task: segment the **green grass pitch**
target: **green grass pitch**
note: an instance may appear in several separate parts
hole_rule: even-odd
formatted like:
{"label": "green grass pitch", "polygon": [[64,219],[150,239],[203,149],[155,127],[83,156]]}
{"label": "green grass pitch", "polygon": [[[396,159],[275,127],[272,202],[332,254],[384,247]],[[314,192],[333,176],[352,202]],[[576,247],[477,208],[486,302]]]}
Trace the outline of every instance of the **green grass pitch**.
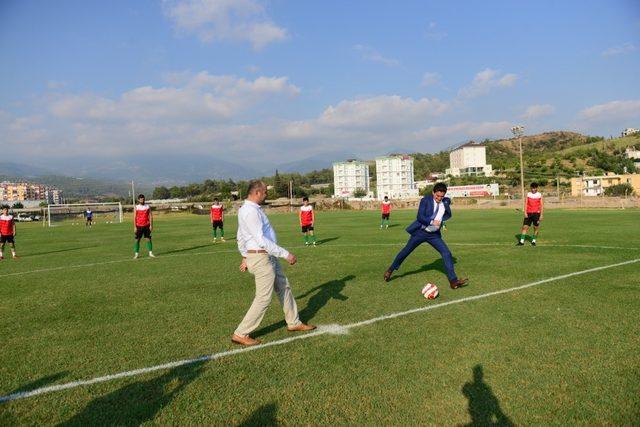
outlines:
{"label": "green grass pitch", "polygon": [[[349,329],[347,334],[324,334],[208,361],[0,403],[0,424],[127,425],[146,423],[165,425],[402,425],[425,424],[449,425],[498,423],[524,425],[637,425],[640,420],[640,262],[560,279],[512,292],[461,302]],[[226,218],[227,243],[212,244],[208,216],[158,215],[154,232],[154,259],[147,258],[143,243],[143,258],[133,261],[131,224],[43,227],[37,224],[18,224],[17,247],[20,260],[0,260],[0,395],[97,377],[235,349],[229,338],[251,302],[254,290],[253,277],[238,271],[234,217]],[[299,264],[286,268],[303,320],[318,325],[345,325],[394,313],[493,292],[562,275],[640,258],[639,212],[635,211],[547,211],[537,246],[516,247],[514,236],[521,225],[522,215],[512,211],[455,210],[444,236],[454,254],[458,275],[471,278],[468,288],[450,290],[437,252],[425,245],[416,250],[388,284],[381,276],[407,238],[404,228],[416,214],[412,211],[393,211],[391,229],[379,230],[378,212],[318,212],[316,226],[319,248],[304,248],[295,214],[271,214],[281,244],[299,256]],[[257,334],[266,343],[294,336],[283,327],[281,310],[275,298]],[[418,292],[427,281],[440,286],[440,298],[427,302]]]}

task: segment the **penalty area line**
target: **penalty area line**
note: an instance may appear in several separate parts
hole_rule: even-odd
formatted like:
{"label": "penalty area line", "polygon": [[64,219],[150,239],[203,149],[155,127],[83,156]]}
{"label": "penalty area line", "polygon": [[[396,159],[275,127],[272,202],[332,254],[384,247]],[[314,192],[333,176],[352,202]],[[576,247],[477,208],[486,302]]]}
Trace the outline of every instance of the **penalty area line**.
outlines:
{"label": "penalty area line", "polygon": [[321,326],[315,331],[301,335],[264,343],[256,346],[239,348],[190,359],[185,359],[158,365],[126,371],[108,375],[38,388],[32,390],[12,393],[4,396],[0,396],[0,403],[12,401],[89,385],[107,382],[115,380],[183,366],[211,361],[244,353],[260,350],[265,348],[283,345],[296,341],[327,334],[334,335],[339,328],[341,334],[351,329],[370,325],[379,322],[449,306],[509,293],[573,277],[632,264],[640,262],[640,258],[592,268],[556,276],[522,285],[472,296],[460,298],[450,301],[389,314],[345,325],[333,325]]}

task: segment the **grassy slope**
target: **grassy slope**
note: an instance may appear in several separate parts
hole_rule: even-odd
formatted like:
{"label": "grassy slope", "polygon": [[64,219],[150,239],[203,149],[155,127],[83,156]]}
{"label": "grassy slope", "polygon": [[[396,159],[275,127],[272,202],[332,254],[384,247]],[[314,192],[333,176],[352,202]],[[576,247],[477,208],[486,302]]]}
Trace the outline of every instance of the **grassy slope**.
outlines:
{"label": "grassy slope", "polygon": [[[468,408],[476,408],[473,420],[481,422],[484,409],[498,406],[516,424],[548,424],[587,423],[632,424],[640,414],[639,357],[640,265],[633,264],[517,292],[412,315],[353,330],[346,336],[323,336],[210,362],[0,405],[0,423],[136,424],[142,422],[220,424],[280,422],[286,424],[349,423],[419,423],[460,424],[472,421]],[[252,298],[252,278],[238,273],[235,242],[210,246],[205,216],[158,219],[155,247],[158,259],[131,261],[130,225],[98,226],[91,231],[78,227],[38,228],[35,224],[21,227],[18,239],[21,261],[1,261],[0,334],[3,338],[3,364],[0,368],[1,393],[107,374],[230,349],[229,337]],[[320,213],[317,226],[319,240],[331,239],[318,248],[298,248],[301,241],[293,215],[273,215],[281,242],[299,254],[300,264],[287,269],[299,305],[303,319],[318,324],[345,324],[390,313],[498,290],[565,273],[640,257],[640,251],[549,246],[553,244],[614,245],[637,248],[636,211],[548,211],[540,246],[519,248],[510,245],[521,220],[518,214],[501,211],[458,211],[446,235],[456,259],[458,272],[472,277],[472,286],[455,292],[447,288],[435,251],[422,247],[406,261],[396,279],[386,285],[379,278],[406,237],[401,225],[379,232],[376,212]],[[276,301],[258,331],[266,342],[287,336]],[[442,291],[436,303],[422,300],[417,292],[425,281],[434,281]],[[114,260],[113,264],[12,276],[23,271]],[[413,212],[395,212],[393,222],[407,224]],[[483,381],[473,381],[473,368],[484,373]],[[464,246],[457,243],[493,243],[497,246]],[[234,218],[228,218],[228,230],[235,230]]]}
{"label": "grassy slope", "polygon": [[621,149],[623,150],[627,147],[632,146],[636,146],[640,144],[640,135],[634,135],[626,137],[616,138],[609,140],[599,141],[594,143],[576,146],[564,149],[559,152],[560,154],[565,155],[591,149],[596,149],[602,151],[612,151],[615,149]]}

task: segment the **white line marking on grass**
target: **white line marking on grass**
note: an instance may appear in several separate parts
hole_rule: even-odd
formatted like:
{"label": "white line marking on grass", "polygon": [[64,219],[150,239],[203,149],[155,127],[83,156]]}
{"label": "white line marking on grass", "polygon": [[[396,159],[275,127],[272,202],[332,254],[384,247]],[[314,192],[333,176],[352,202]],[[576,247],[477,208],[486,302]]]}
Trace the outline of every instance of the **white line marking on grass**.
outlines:
{"label": "white line marking on grass", "polygon": [[283,345],[295,341],[328,334],[334,335],[348,333],[350,329],[366,326],[382,321],[406,316],[411,314],[423,312],[453,305],[513,292],[568,278],[640,262],[640,258],[602,266],[565,274],[514,287],[440,303],[389,314],[345,325],[334,324],[321,326],[315,331],[250,347],[244,347],[191,359],[186,359],[94,378],[38,388],[33,390],[14,393],[0,397],[0,403],[37,396],[48,393],[126,378],[163,370],[204,362],[216,360],[222,358],[275,346]]}
{"label": "white line marking on grass", "polygon": [[[70,269],[94,267],[105,265],[129,262],[143,262],[150,259],[144,257],[137,259],[130,258],[83,264],[70,265],[17,272],[2,274],[0,278],[30,274],[43,273]],[[593,245],[550,244],[540,244],[537,250],[547,247],[563,247],[572,248],[595,249],[637,250],[640,250],[640,248],[636,247],[603,246]],[[164,255],[161,253],[155,257],[164,258],[168,258],[186,256],[193,256],[219,254],[237,253],[237,250],[220,250],[216,251],[193,252],[183,253],[172,253]],[[403,246],[407,243],[364,243],[360,244],[336,244],[326,245],[330,248],[335,247],[348,247]],[[498,243],[446,243],[450,246],[493,246],[512,247],[512,244]],[[297,249],[308,248],[306,246],[291,246],[288,248]]]}

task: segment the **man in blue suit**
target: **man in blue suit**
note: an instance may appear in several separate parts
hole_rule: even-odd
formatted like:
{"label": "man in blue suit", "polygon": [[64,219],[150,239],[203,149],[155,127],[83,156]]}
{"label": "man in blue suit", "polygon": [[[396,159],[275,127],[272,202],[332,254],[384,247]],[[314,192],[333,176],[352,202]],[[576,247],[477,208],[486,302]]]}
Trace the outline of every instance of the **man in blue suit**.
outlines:
{"label": "man in blue suit", "polygon": [[424,242],[428,243],[441,254],[449,281],[452,289],[456,289],[462,287],[468,282],[468,279],[458,279],[454,269],[454,265],[453,256],[442,238],[440,229],[445,221],[451,218],[450,199],[444,197],[447,191],[447,186],[443,183],[436,183],[433,188],[432,195],[423,197],[420,203],[417,216],[417,220],[412,223],[406,230],[411,236],[405,247],[400,251],[389,268],[384,275],[384,280],[389,281],[394,271],[398,269],[406,257],[415,249]]}

